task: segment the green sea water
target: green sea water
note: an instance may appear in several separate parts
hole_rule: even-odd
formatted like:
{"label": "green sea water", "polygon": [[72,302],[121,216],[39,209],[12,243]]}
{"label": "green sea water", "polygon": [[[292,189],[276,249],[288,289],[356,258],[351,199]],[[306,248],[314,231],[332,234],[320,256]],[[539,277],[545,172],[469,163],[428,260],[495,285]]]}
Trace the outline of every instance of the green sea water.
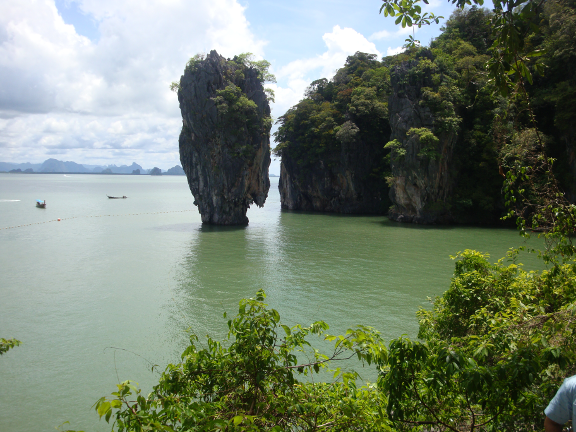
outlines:
{"label": "green sea water", "polygon": [[[28,175],[0,174],[0,337],[20,339],[24,343],[0,358],[0,432],[52,431],[65,421],[71,422],[63,427],[89,431],[110,430],[91,407],[98,398],[113,392],[118,381],[132,379],[149,391],[159,375],[150,368],[177,361],[188,339],[187,330],[220,338],[227,334],[223,312],[236,313],[239,299],[254,295],[259,288],[267,291],[269,304],[278,310],[287,325],[325,320],[334,334],[358,324],[374,326],[388,339],[406,334],[414,338],[417,332],[416,310],[430,306],[427,297],[439,296],[449,285],[455,263],[448,257],[468,248],[490,253],[494,262],[523,241],[514,230],[470,227],[437,227],[397,224],[379,216],[349,216],[281,211],[275,177],[264,208],[250,208],[248,227],[203,227],[184,176]],[[522,256],[527,268],[540,265],[534,256]],[[47,209],[35,208],[35,199],[47,199]],[[125,196],[129,199],[110,200],[105,195]],[[375,372],[367,370],[365,377],[372,378]]]}

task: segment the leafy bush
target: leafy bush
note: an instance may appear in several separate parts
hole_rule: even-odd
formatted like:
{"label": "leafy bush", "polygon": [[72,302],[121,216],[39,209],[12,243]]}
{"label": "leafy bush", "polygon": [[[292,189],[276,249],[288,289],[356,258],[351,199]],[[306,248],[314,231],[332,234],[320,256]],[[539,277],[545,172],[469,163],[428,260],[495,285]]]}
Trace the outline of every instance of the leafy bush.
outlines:
{"label": "leafy bush", "polygon": [[[168,365],[152,392],[146,397],[129,381],[121,383],[110,398],[101,398],[95,405],[99,415],[109,421],[114,418],[117,431],[163,430],[168,431],[201,430],[250,431],[255,430],[283,431],[288,430],[311,431],[328,430],[389,431],[388,422],[382,409],[386,401],[374,386],[356,387],[358,373],[351,371],[334,370],[334,383],[315,383],[311,381],[298,381],[298,377],[312,376],[334,362],[356,357],[364,364],[383,365],[386,361],[386,349],[378,333],[370,328],[361,326],[350,330],[343,336],[327,336],[328,325],[320,320],[307,327],[297,325],[291,328],[281,324],[278,311],[267,308],[263,301],[266,295],[260,290],[255,298],[241,300],[237,317],[228,321],[228,339],[221,343],[208,337],[204,348],[199,348],[196,335],[190,336],[190,344],[182,354],[180,363]],[[308,339],[312,334],[334,343],[334,351],[329,356],[312,347]]]}
{"label": "leafy bush", "polygon": [[436,430],[471,431],[499,431],[503,430],[526,431],[542,430],[543,411],[564,377],[576,373],[576,348],[573,342],[576,319],[576,260],[547,270],[526,272],[514,262],[518,251],[511,251],[508,257],[514,261],[506,266],[503,259],[493,265],[489,263],[487,254],[467,250],[456,256],[456,269],[449,289],[435,301],[433,311],[419,310],[420,341],[412,341],[404,336],[390,342],[388,369],[380,381],[380,388],[388,397],[388,414],[399,430],[410,430],[417,425],[428,425]]}

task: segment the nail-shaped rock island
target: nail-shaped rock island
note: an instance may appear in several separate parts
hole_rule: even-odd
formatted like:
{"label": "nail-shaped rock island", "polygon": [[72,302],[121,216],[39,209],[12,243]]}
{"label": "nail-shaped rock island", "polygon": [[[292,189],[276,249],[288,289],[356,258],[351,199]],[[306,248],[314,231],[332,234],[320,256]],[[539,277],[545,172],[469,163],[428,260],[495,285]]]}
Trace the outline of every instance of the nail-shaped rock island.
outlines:
{"label": "nail-shaped rock island", "polygon": [[274,80],[267,70],[269,63],[265,61],[253,61],[248,53],[227,60],[213,50],[206,56],[197,55],[189,61],[179,84],[173,83],[173,89],[177,90],[183,122],[179,140],[180,159],[190,188],[200,212],[203,223],[219,225],[244,225],[248,223],[247,210],[252,203],[263,206],[269,192],[270,138],[271,119],[268,95],[263,86],[263,82]]}

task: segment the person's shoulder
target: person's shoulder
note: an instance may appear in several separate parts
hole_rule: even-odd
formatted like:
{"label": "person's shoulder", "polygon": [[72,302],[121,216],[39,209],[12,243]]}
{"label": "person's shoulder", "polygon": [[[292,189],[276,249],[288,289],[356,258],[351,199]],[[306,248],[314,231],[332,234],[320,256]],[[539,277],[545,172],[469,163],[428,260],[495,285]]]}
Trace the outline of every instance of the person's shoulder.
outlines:
{"label": "person's shoulder", "polygon": [[564,380],[563,385],[572,389],[575,388],[576,388],[576,375],[569,377]]}
{"label": "person's shoulder", "polygon": [[575,375],[565,379],[561,386],[558,392],[567,395],[569,395],[573,400],[576,396],[576,375]]}

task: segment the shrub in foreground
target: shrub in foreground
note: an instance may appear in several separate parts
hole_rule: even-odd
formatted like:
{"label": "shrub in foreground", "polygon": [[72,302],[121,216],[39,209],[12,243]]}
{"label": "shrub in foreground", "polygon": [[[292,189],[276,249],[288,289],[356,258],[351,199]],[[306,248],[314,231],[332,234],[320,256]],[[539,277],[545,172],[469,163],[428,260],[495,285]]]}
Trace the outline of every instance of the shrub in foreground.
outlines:
{"label": "shrub in foreground", "polygon": [[[320,320],[307,327],[282,325],[277,310],[266,308],[264,292],[259,291],[254,299],[242,299],[237,316],[228,321],[228,337],[221,343],[208,337],[203,346],[193,334],[179,364],[169,364],[152,392],[146,397],[131,381],[122,382],[110,398],[103,397],[95,405],[96,411],[118,431],[162,430],[167,431],[430,431],[537,431],[543,429],[543,411],[564,377],[576,374],[576,346],[574,342],[576,315],[576,261],[572,258],[554,264],[544,271],[526,271],[516,262],[518,250],[510,251],[507,265],[504,258],[492,265],[485,254],[467,249],[456,256],[455,272],[448,290],[434,301],[432,310],[419,310],[420,327],[417,341],[404,336],[391,340],[387,349],[378,332],[369,327],[359,326],[339,336],[327,335],[328,325]],[[336,362],[356,358],[361,366],[376,366],[379,377],[376,385],[358,386],[360,376],[356,371],[330,370]],[[310,344],[311,337],[320,337],[334,346],[328,355]],[[333,372],[331,382],[317,382],[320,370]]]}

